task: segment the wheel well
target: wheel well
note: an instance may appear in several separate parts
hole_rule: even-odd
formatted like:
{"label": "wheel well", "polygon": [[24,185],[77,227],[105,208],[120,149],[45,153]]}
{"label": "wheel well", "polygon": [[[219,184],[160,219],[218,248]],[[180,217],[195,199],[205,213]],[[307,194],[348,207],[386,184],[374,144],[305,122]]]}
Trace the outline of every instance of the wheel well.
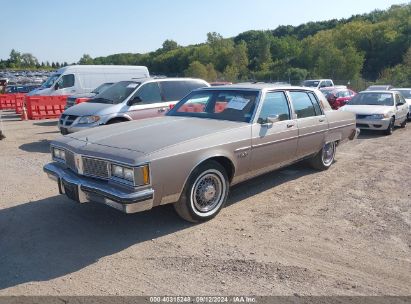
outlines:
{"label": "wheel well", "polygon": [[222,166],[223,166],[226,171],[229,181],[231,182],[234,176],[235,170],[234,164],[232,162],[229,158],[222,156],[218,156],[220,157],[214,157],[206,160],[206,161],[213,160],[217,162]]}
{"label": "wheel well", "polygon": [[130,121],[126,118],[122,117],[117,117],[113,118],[106,122],[108,123],[105,124],[109,124],[117,121],[121,122],[125,122]]}

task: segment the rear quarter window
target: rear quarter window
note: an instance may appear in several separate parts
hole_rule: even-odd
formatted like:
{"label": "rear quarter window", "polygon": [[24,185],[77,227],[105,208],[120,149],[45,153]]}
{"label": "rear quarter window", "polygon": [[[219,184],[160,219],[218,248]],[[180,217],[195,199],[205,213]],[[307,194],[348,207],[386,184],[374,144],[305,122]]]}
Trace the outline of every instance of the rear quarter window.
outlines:
{"label": "rear quarter window", "polygon": [[205,84],[201,82],[197,81],[161,81],[160,84],[161,90],[165,100],[168,101],[179,101],[189,93],[195,89],[200,88],[205,86]]}

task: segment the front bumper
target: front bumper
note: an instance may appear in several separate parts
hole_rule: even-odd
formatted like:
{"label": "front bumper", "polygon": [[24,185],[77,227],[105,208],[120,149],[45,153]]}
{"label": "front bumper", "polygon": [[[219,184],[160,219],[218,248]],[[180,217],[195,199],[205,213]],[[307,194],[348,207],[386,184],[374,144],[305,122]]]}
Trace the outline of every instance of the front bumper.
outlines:
{"label": "front bumper", "polygon": [[58,126],[58,127],[60,131],[63,135],[72,133],[84,130],[95,127],[100,126],[100,123],[86,124],[81,124],[73,123],[72,125],[68,126],[62,125],[59,121]]}
{"label": "front bumper", "polygon": [[107,183],[107,181],[102,181],[78,175],[68,169],[62,168],[59,164],[51,163],[44,166],[43,169],[49,178],[57,182],[60,194],[65,194],[71,199],[80,203],[93,202],[102,203],[126,213],[135,213],[153,208],[154,191],[152,188],[136,191],[134,193],[133,189],[117,188]]}
{"label": "front bumper", "polygon": [[389,126],[390,122],[390,118],[386,118],[384,119],[358,119],[356,120],[356,124],[357,128],[363,129],[378,130],[386,130]]}

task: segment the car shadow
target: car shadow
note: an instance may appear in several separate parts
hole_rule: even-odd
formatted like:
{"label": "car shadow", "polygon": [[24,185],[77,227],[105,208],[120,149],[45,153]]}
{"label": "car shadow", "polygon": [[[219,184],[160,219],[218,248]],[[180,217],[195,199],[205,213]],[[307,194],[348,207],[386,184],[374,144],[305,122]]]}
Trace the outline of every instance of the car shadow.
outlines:
{"label": "car shadow", "polygon": [[40,126],[57,126],[58,124],[58,120],[48,120],[44,121],[41,121],[33,123],[33,125]]}
{"label": "car shadow", "polygon": [[47,153],[50,153],[50,141],[48,140],[43,140],[35,142],[29,143],[28,143],[20,145],[19,148],[20,149],[27,152]]}
{"label": "car shadow", "polygon": [[386,136],[383,132],[384,131],[372,130],[361,129],[359,136],[358,134],[358,139],[372,139],[381,137]]}
{"label": "car shadow", "polygon": [[313,169],[308,166],[304,160],[295,164],[265,174],[254,178],[250,180],[243,182],[232,187],[227,201],[226,206],[229,206],[239,201],[243,200],[289,181],[294,180],[307,175],[318,173],[319,171]]}
{"label": "car shadow", "polygon": [[27,203],[6,209],[0,210],[0,290],[28,282],[46,281],[75,272],[96,262],[101,258],[121,251],[131,246],[169,234],[193,226],[177,217],[171,205],[159,207],[146,212],[127,215],[101,204],[91,203],[81,205],[74,203],[61,195]]}
{"label": "car shadow", "polygon": [[[27,203],[6,209],[0,210],[0,290],[29,282],[46,281],[72,273],[93,264],[101,258],[114,254],[134,245],[192,227],[192,223],[185,222],[176,215],[172,205],[161,206],[145,212],[127,215],[107,206],[95,203],[79,204],[73,202],[62,195]],[[302,162],[294,165],[269,173],[240,184],[233,187],[226,206],[228,207],[242,200],[281,184],[311,174],[318,172],[309,168]]]}

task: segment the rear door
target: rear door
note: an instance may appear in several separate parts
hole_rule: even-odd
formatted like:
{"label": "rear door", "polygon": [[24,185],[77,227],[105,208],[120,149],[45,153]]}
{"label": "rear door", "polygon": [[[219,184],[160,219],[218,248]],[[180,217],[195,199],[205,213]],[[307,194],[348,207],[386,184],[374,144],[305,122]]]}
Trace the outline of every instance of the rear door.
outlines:
{"label": "rear door", "polygon": [[318,99],[313,92],[308,91],[292,90],[289,94],[293,107],[294,113],[296,114],[298,130],[298,134],[297,157],[300,158],[316,153],[322,148],[325,140],[325,134],[328,129],[328,122],[319,104]]}
{"label": "rear door", "polygon": [[405,100],[402,95],[398,94],[395,94],[396,111],[397,111],[396,115],[396,119],[397,123],[401,123],[406,119],[408,112],[408,106]]}
{"label": "rear door", "polygon": [[[297,122],[293,119],[291,109],[285,91],[276,91],[272,92],[267,92],[263,99],[262,107],[258,115],[257,122],[252,125],[252,170],[258,174],[275,169],[294,160],[296,156],[298,136]],[[271,123],[267,120],[268,116],[274,116],[278,115],[279,121]]]}

